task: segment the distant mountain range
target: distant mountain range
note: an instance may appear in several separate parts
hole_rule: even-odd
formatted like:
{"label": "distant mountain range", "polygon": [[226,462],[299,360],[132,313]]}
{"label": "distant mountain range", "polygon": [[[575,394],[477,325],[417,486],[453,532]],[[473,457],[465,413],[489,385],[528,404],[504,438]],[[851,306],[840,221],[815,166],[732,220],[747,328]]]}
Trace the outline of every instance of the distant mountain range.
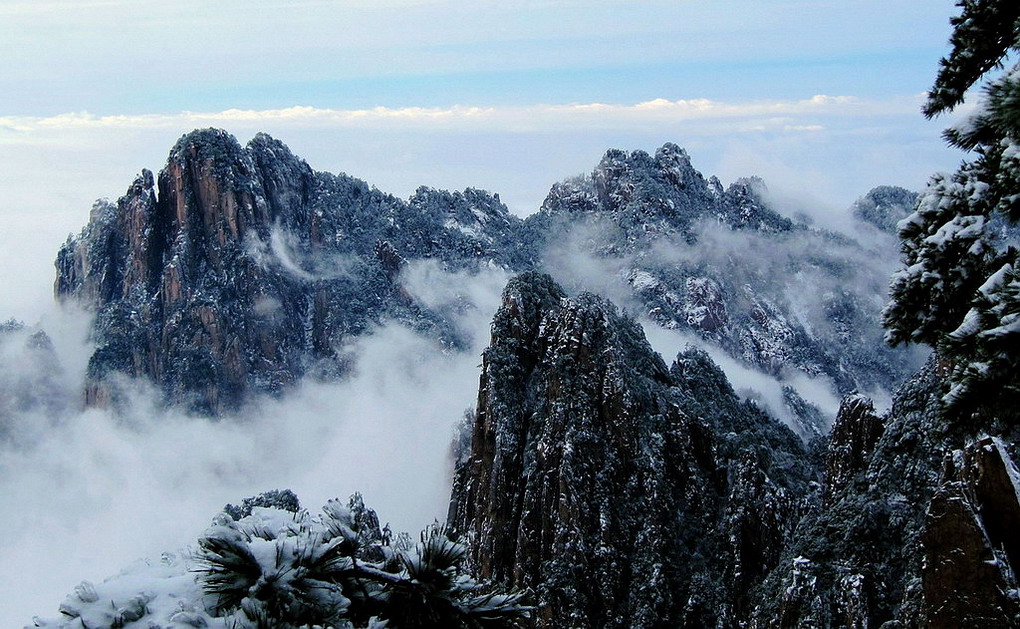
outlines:
{"label": "distant mountain range", "polygon": [[[86,399],[89,404],[116,403],[115,373],[152,379],[168,401],[215,415],[237,408],[254,393],[280,394],[301,377],[336,378],[347,368],[336,348],[380,320],[398,320],[435,336],[454,349],[463,341],[447,317],[403,291],[401,271],[408,263],[430,259],[453,271],[493,265],[512,271],[548,270],[571,290],[590,289],[588,266],[620,286],[623,307],[660,325],[697,335],[749,366],[781,378],[797,372],[827,378],[837,391],[890,389],[917,366],[906,352],[885,349],[877,321],[894,252],[889,238],[880,256],[851,238],[799,224],[773,210],[761,179],[742,179],[724,189],[716,178],[704,179],[681,148],[668,143],[654,154],[610,150],[590,175],[555,184],[539,211],[523,220],[510,213],[496,195],[473,189],[452,193],[422,187],[405,202],[349,176],[316,172],[279,142],[261,133],[243,148],[228,133],[207,128],[180,138],[158,176],[144,170],[117,202],[97,201],[84,230],[60,248],[55,293],[96,313]],[[885,187],[858,203],[857,216],[883,228],[906,212],[911,193]]]}

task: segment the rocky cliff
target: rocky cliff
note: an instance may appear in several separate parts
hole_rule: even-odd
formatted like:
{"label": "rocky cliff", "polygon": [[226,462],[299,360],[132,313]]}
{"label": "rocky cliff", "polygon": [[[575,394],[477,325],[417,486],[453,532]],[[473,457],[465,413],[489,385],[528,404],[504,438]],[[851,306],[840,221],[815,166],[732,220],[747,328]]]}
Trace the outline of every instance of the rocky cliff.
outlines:
{"label": "rocky cliff", "polygon": [[58,254],[55,293],[62,299],[73,298],[97,313],[94,336],[98,346],[90,362],[87,402],[104,404],[117,391],[111,380],[118,373],[149,378],[160,386],[167,398],[213,414],[238,406],[253,392],[277,393],[305,374],[332,376],[345,370],[337,351],[343,341],[385,315],[431,331],[453,347],[460,341],[440,317],[416,303],[397,287],[396,278],[405,258],[435,257],[456,268],[487,262],[512,263],[513,251],[503,243],[520,224],[494,196],[481,192],[448,193],[421,188],[408,203],[386,195],[351,177],[315,172],[280,142],[260,133],[244,148],[228,133],[204,129],[181,137],[158,176],[144,170],[117,203],[98,201],[82,234],[67,241]]}
{"label": "rocky cliff", "polygon": [[[778,377],[797,372],[829,379],[841,394],[879,388],[890,391],[920,365],[907,352],[886,349],[877,320],[897,251],[890,238],[866,246],[845,236],[813,228],[779,214],[763,181],[756,177],[740,179],[724,189],[717,178],[706,178],[694,168],[686,150],[668,143],[651,155],[642,151],[609,150],[590,175],[569,179],[554,185],[538,213],[529,218],[529,226],[552,244],[536,254],[555,275],[577,290],[590,287],[556,268],[560,249],[572,242],[571,256],[586,255],[624,279],[634,301],[647,317],[664,327],[690,332],[718,345],[741,362]],[[886,187],[872,191],[856,207],[869,201],[873,211],[863,213],[857,220],[869,220],[881,214],[894,222],[911,192]]]}
{"label": "rocky cliff", "polygon": [[[398,320],[458,347],[462,339],[442,315],[415,301],[401,286],[402,269],[417,260],[435,260],[448,270],[472,270],[490,264],[514,271],[548,269],[575,290],[601,288],[607,282],[626,294],[625,303],[659,324],[699,335],[748,365],[782,379],[795,372],[828,378],[841,393],[891,387],[911,370],[910,354],[883,348],[877,316],[885,286],[886,270],[871,263],[875,255],[852,240],[806,227],[780,215],[770,204],[765,184],[758,178],[741,179],[724,189],[718,180],[701,176],[683,149],[667,143],[654,154],[609,150],[591,174],[554,185],[540,211],[523,221],[509,213],[496,195],[472,189],[453,193],[421,187],[408,201],[389,196],[352,177],[314,171],[280,142],[260,133],[244,148],[228,133],[207,128],[181,137],[158,176],[144,170],[116,203],[97,201],[84,230],[60,248],[55,293],[96,313],[86,402],[107,405],[117,396],[117,373],[155,381],[168,401],[215,414],[239,406],[254,393],[280,393],[305,374],[332,379],[345,371],[341,345],[382,319]],[[791,395],[791,412],[797,416],[818,414]],[[584,268],[605,270],[593,283]],[[822,425],[804,429],[807,438],[828,428]]]}
{"label": "rocky cliff", "polygon": [[532,273],[518,277],[508,285],[492,327],[492,343],[484,354],[478,405],[472,428],[470,452],[458,467],[449,521],[469,539],[473,560],[480,576],[514,588],[532,588],[538,597],[538,627],[700,627],[740,618],[748,609],[747,593],[774,565],[808,488],[810,471],[801,442],[790,431],[751,404],[740,402],[722,375],[705,355],[694,350],[682,355],[670,370],[648,345],[639,326],[603,299],[586,293],[569,299],[548,276]]}
{"label": "rocky cliff", "polygon": [[492,327],[492,342],[484,355],[477,408],[471,426],[470,447],[458,460],[449,520],[467,538],[478,573],[505,585],[537,592],[537,627],[1010,627],[1018,624],[1016,525],[1020,524],[1020,476],[1015,463],[1016,435],[974,438],[945,421],[940,403],[945,387],[936,357],[900,388],[888,413],[877,414],[871,400],[857,393],[844,399],[830,436],[807,445],[753,403],[740,400],[719,368],[699,349],[681,351],[670,368],[649,348],[639,328],[603,299],[587,294],[569,297],[545,275],[527,273],[509,283]]}
{"label": "rocky cliff", "polygon": [[799,523],[794,543],[784,552],[784,559],[762,587],[762,602],[754,617],[755,627],[1012,627],[1020,625],[1017,603],[1016,558],[1012,553],[1013,537],[1001,533],[1014,522],[1020,481],[1015,461],[1016,429],[1000,438],[972,436],[944,416],[940,401],[947,388],[938,361],[934,359],[900,388],[887,415],[876,418],[867,400],[847,398],[830,440],[826,469],[826,500]]}

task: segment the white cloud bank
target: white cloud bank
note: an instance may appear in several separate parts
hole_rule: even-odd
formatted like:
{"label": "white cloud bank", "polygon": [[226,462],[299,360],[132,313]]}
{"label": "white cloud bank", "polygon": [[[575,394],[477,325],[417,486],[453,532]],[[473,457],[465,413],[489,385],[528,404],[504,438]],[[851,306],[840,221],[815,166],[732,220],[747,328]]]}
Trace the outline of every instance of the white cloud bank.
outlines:
{"label": "white cloud bank", "polygon": [[[359,491],[384,522],[413,534],[436,519],[445,520],[452,470],[449,455],[455,427],[476,400],[481,348],[488,343],[488,327],[507,276],[498,270],[448,275],[431,265],[409,268],[405,289],[448,314],[471,338],[471,350],[449,353],[433,341],[396,324],[384,325],[342,349],[354,360],[354,377],[332,384],[306,382],[282,399],[264,399],[237,418],[214,421],[160,408],[153,394],[140,384],[127,411],[119,416],[103,410],[70,411],[56,418],[37,411],[6,416],[0,407],[0,426],[13,425],[14,435],[0,441],[0,569],[1,627],[18,627],[30,623],[32,615],[54,616],[59,603],[82,578],[100,582],[139,558],[151,558],[193,542],[223,505],[274,488],[291,488],[312,512],[329,500]],[[68,397],[76,397],[90,348],[82,342],[85,329],[81,315],[57,314],[47,322],[63,365]],[[11,346],[15,340],[0,335],[0,374],[14,374],[18,351]],[[12,386],[32,386],[0,377],[0,402]]]}
{"label": "white cloud bank", "polygon": [[76,112],[44,117],[22,116],[0,116],[0,142],[18,142],[20,135],[40,132],[83,129],[148,129],[205,126],[285,125],[327,127],[455,127],[464,131],[495,127],[523,131],[560,129],[564,126],[610,128],[640,124],[656,125],[697,120],[753,118],[755,124],[746,128],[757,130],[768,128],[791,132],[821,130],[822,124],[797,122],[804,116],[826,116],[912,114],[919,109],[920,97],[909,99],[867,100],[849,96],[818,95],[799,100],[766,100],[742,102],[728,102],[706,99],[669,100],[661,98],[630,104],[591,103],[517,106],[379,107],[360,109],[338,109],[301,106],[264,110],[232,109],[216,112],[182,112],[174,114],[96,115],[86,112]]}

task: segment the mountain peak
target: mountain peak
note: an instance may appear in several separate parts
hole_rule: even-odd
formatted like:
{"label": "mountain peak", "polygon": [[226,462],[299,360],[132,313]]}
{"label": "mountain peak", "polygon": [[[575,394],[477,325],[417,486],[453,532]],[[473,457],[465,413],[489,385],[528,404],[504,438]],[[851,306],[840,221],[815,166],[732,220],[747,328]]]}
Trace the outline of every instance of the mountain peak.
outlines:
{"label": "mountain peak", "polygon": [[234,161],[243,159],[244,151],[236,138],[225,130],[213,128],[197,129],[182,135],[171,149],[168,161],[182,163],[191,160],[197,160],[201,162],[212,161],[221,164],[228,164]]}
{"label": "mountain peak", "polygon": [[431,258],[461,270],[520,257],[515,245],[521,224],[494,195],[472,188],[457,194],[423,188],[407,203],[348,176],[315,172],[282,142],[260,133],[243,148],[231,134],[219,129],[198,129],[179,138],[157,178],[144,169],[117,202],[98,201],[87,226],[58,252],[56,291],[59,298],[72,297],[96,313],[97,349],[90,361],[86,401],[99,404],[116,401],[107,389],[116,386],[111,372],[154,379],[170,401],[215,414],[235,408],[252,393],[279,393],[307,372],[335,378],[344,368],[336,348],[383,315],[430,331],[452,347],[459,342],[456,331],[438,313],[419,303],[399,287],[401,260]]}
{"label": "mountain peak", "polygon": [[919,195],[902,187],[885,185],[875,187],[852,205],[851,212],[856,219],[873,226],[882,231],[892,234],[896,233],[897,223],[912,213]]}

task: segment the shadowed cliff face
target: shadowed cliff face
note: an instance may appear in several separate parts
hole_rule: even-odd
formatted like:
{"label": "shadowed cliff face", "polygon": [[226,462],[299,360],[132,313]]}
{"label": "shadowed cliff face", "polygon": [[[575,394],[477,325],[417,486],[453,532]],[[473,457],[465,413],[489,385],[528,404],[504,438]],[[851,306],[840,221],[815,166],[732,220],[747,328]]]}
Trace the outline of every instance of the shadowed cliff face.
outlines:
{"label": "shadowed cliff face", "polygon": [[719,368],[700,350],[684,350],[668,370],[633,324],[604,299],[588,294],[568,298],[548,276],[529,272],[510,281],[492,327],[492,342],[484,355],[477,408],[470,425],[470,446],[458,458],[449,519],[466,538],[478,574],[510,587],[533,589],[537,597],[537,627],[868,627],[894,622],[890,627],[1015,626],[1018,547],[1013,534],[1020,525],[1020,479],[1009,438],[974,438],[946,430],[939,403],[944,387],[936,358],[898,391],[889,413],[879,417],[869,399],[857,393],[844,398],[831,435],[804,446],[798,438],[751,402],[740,400]]}
{"label": "shadowed cliff face", "polygon": [[149,377],[163,389],[167,399],[212,414],[236,407],[252,392],[278,393],[306,373],[332,378],[345,367],[335,348],[385,315],[430,331],[454,347],[460,342],[447,323],[412,300],[396,286],[403,258],[435,257],[454,269],[504,261],[491,245],[520,224],[495,197],[476,191],[449,193],[421,189],[409,205],[349,177],[315,173],[281,143],[261,133],[243,148],[225,131],[205,130],[186,135],[176,144],[158,177],[144,170],[117,203],[97,202],[85,230],[60,248],[55,293],[62,299],[74,298],[97,315],[93,334],[98,346],[89,367],[86,401],[101,404],[115,399],[114,373]]}
{"label": "shadowed cliff face", "polygon": [[570,299],[547,276],[531,273],[514,278],[505,290],[503,305],[494,319],[492,343],[484,355],[478,405],[472,428],[470,453],[458,467],[449,519],[469,539],[473,560],[481,576],[515,587],[534,589],[539,602],[538,627],[696,627],[741,614],[745,605],[734,592],[757,582],[777,560],[799,497],[807,488],[801,473],[780,471],[772,465],[792,453],[781,447],[774,453],[738,447],[731,436],[715,437],[716,429],[754,418],[770,436],[803,457],[799,439],[764,414],[739,402],[718,371],[697,374],[724,388],[718,396],[727,413],[701,413],[690,393],[705,384],[672,372],[650,348],[639,327],[603,299],[586,293]]}
{"label": "shadowed cliff face", "polygon": [[825,463],[825,488],[822,498],[830,504],[834,496],[848,488],[859,474],[865,470],[870,456],[884,429],[882,421],[875,413],[873,402],[865,396],[857,394],[844,398],[829,437],[830,441]]}
{"label": "shadowed cliff face", "polygon": [[791,544],[783,551],[783,558],[761,586],[752,626],[765,627],[1012,627],[1020,623],[1016,598],[1017,551],[1014,534],[1003,534],[1020,526],[1020,477],[1014,461],[1015,427],[1001,438],[979,437],[953,429],[944,416],[941,401],[947,387],[935,356],[897,391],[890,411],[877,417],[869,399],[856,395],[845,397],[829,439],[822,500],[806,513]]}
{"label": "shadowed cliff face", "polygon": [[921,536],[923,559],[921,575],[923,599],[929,624],[931,628],[970,627],[1011,627],[1020,617],[1020,603],[1015,596],[1020,559],[1020,475],[1002,440],[986,437],[946,455],[940,484],[927,510]]}

